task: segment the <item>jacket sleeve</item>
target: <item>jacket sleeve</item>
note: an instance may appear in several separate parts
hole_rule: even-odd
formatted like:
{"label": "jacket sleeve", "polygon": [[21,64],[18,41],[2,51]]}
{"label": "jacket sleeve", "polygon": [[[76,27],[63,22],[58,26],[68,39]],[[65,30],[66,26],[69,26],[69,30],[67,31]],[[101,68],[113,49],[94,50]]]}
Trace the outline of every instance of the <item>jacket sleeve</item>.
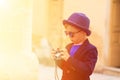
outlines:
{"label": "jacket sleeve", "polygon": [[[67,69],[69,66],[65,66],[69,64],[64,60],[56,60],[55,62],[59,68],[61,68],[63,70]],[[68,51],[69,53],[70,50],[70,46],[73,44],[71,43],[67,45],[66,48]]]}
{"label": "jacket sleeve", "polygon": [[63,71],[65,68],[65,64],[66,64],[65,60],[56,60],[55,62],[59,68],[61,68]]}
{"label": "jacket sleeve", "polygon": [[67,61],[67,65],[65,66],[69,66],[70,69],[74,71],[76,71],[81,74],[89,75],[93,72],[97,59],[97,49],[95,48],[91,49],[90,49],[86,51],[84,57],[83,56],[84,59],[83,60],[79,60],[73,57],[70,57]]}

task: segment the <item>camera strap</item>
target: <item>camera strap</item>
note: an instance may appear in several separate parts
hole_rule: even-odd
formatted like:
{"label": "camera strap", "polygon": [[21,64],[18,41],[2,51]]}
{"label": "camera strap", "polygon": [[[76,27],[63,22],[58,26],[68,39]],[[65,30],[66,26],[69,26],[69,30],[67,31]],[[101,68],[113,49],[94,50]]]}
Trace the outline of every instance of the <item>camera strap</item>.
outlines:
{"label": "camera strap", "polygon": [[57,64],[55,62],[55,80],[59,80],[59,78],[57,68]]}

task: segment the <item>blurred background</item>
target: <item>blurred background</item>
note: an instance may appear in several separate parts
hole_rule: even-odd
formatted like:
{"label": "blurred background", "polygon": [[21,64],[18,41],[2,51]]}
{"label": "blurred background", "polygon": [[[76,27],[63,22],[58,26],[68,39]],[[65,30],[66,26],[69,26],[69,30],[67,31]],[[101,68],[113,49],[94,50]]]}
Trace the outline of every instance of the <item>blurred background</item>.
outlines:
{"label": "blurred background", "polygon": [[[120,26],[119,22],[120,16],[119,17],[120,9],[120,4],[119,0],[95,0],[91,1],[85,0],[79,0],[75,1],[71,0],[37,0],[33,1],[33,12],[32,35],[32,44],[33,50],[39,57],[48,56],[49,54],[49,49],[54,48],[64,48],[66,44],[70,42],[64,34],[64,26],[62,25],[62,21],[63,19],[67,19],[73,12],[82,12],[86,14],[90,19],[91,23],[90,25],[90,29],[92,32],[91,36],[89,38],[92,43],[97,46],[99,53],[99,55],[98,66],[102,66],[105,65],[113,67],[120,67],[120,62],[119,58],[120,54],[120,31]],[[43,51],[45,52],[40,52]],[[47,51],[48,49],[48,53]]]}
{"label": "blurred background", "polygon": [[[67,0],[0,0],[0,64],[0,79],[5,80],[36,80],[41,79],[46,80],[52,80],[51,77],[47,79],[40,77],[46,74],[47,76],[52,76],[53,79],[53,75],[49,75],[47,71],[52,72],[54,72],[54,66],[55,66],[54,62],[51,58],[50,53],[51,49],[61,48],[62,49],[64,48],[66,44],[70,42],[68,38],[65,36],[64,31],[64,27],[62,24],[63,19],[67,19],[73,12],[82,12],[86,14],[90,19],[91,23],[90,24],[90,29],[93,33],[89,37],[90,42],[94,44],[97,47],[99,55],[98,56],[98,60],[95,69],[94,73],[107,74],[108,74],[112,76],[120,76],[120,21],[120,0]],[[93,74],[92,79],[94,80],[97,79],[93,76],[97,76],[97,74]],[[59,75],[61,75],[61,71],[59,69]],[[111,79],[113,80],[114,79],[110,77],[107,79]],[[97,77],[101,78],[101,75]],[[26,78],[25,76],[31,76]],[[102,80],[106,80],[104,79],[99,79]],[[119,79],[115,78],[115,80]]]}

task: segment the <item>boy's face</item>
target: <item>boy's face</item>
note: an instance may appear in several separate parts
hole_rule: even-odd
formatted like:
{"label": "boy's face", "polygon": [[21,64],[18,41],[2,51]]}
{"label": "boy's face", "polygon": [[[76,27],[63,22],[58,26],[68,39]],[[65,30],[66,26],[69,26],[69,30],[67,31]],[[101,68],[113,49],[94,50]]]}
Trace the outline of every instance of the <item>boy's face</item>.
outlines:
{"label": "boy's face", "polygon": [[65,34],[69,36],[70,40],[75,44],[81,43],[82,42],[86,35],[86,33],[80,29],[75,27],[75,26],[70,25],[68,24],[63,25],[65,26]]}

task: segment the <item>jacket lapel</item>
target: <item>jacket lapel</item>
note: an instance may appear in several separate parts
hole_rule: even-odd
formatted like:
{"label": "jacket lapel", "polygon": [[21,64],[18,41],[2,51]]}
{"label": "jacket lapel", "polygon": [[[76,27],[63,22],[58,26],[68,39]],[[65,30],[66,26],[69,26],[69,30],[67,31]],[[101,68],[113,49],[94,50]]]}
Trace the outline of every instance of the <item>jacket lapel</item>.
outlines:
{"label": "jacket lapel", "polygon": [[84,41],[84,42],[80,47],[75,53],[74,55],[75,57],[84,55],[85,50],[86,52],[87,46],[89,43],[88,39]]}
{"label": "jacket lapel", "polygon": [[[74,57],[77,57],[78,55],[81,56],[85,53],[83,52],[86,51],[86,47],[89,43],[88,39],[84,41],[84,43],[79,47],[81,48],[77,48],[79,49],[75,52]],[[70,50],[73,44],[72,42],[71,44],[70,44],[66,47],[69,53],[70,53]]]}

